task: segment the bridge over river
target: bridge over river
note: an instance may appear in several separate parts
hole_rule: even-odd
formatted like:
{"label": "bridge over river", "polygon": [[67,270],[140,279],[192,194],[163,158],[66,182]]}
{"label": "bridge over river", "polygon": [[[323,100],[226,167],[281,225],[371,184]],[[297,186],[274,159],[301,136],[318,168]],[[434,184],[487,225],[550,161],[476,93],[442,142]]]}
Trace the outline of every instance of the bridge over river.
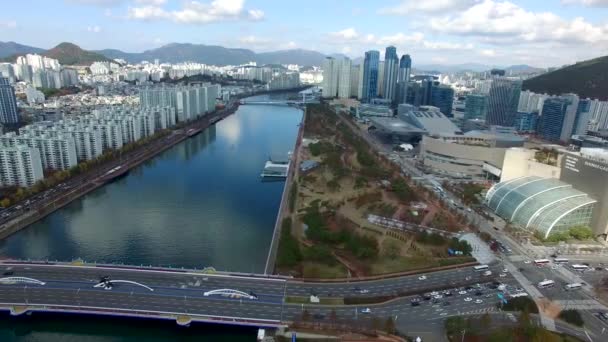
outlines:
{"label": "bridge over river", "polygon": [[[176,320],[178,324],[186,325],[194,321],[262,327],[275,327],[284,325],[300,317],[305,309],[312,315],[319,314],[327,317],[333,309],[340,319],[399,316],[420,319],[438,314],[433,311],[418,310],[410,305],[410,299],[405,297],[381,304],[361,306],[337,305],[289,304],[285,299],[291,296],[309,297],[312,293],[321,298],[363,297],[392,295],[405,291],[422,293],[434,288],[445,288],[449,286],[461,286],[466,278],[470,284],[482,281],[481,275],[469,267],[440,271],[426,274],[427,279],[419,280],[419,274],[375,280],[320,283],[310,282],[284,277],[249,274],[239,274],[177,269],[127,266],[13,261],[2,261],[0,265],[0,309],[9,310],[14,315],[30,312],[59,312],[136,317]],[[479,309],[484,306],[493,307],[494,301],[487,300],[484,305],[460,301],[459,306],[453,305],[453,315],[471,309]],[[371,308],[372,314],[364,314],[360,311],[365,307]]]}

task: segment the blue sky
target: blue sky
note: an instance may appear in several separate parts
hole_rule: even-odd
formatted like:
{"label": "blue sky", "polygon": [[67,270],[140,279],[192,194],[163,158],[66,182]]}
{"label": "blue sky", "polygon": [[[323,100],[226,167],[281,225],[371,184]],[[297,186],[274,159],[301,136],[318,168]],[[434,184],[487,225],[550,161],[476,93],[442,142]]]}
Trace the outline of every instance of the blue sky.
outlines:
{"label": "blue sky", "polygon": [[312,49],[325,53],[341,52],[353,57],[360,57],[365,50],[374,49],[382,51],[388,44],[397,46],[398,52],[411,54],[415,64],[453,64],[474,62],[499,65],[528,64],[539,66],[559,65],[608,54],[608,0],[388,0],[380,1],[358,0],[200,0],[196,1],[176,0],[23,0],[19,1],[3,1],[3,9],[0,13],[0,39],[49,49],[61,41],[73,42],[86,49],[118,48],[124,51],[137,52],[174,42],[186,42],[248,48],[258,52],[294,48]]}

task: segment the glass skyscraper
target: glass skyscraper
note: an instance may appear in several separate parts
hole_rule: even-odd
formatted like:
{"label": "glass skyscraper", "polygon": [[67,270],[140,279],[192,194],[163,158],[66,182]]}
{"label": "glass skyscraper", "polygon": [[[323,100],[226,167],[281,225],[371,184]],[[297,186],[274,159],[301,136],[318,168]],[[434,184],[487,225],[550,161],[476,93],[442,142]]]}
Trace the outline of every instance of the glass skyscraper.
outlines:
{"label": "glass skyscraper", "polygon": [[377,97],[378,93],[378,74],[380,54],[379,51],[374,50],[370,50],[365,53],[363,72],[362,97],[363,102],[368,102],[372,99]]}
{"label": "glass skyscraper", "polygon": [[512,127],[514,124],[519,102],[519,97],[521,92],[522,82],[518,80],[501,77],[495,77],[492,81],[488,97],[488,110],[486,118],[486,123],[489,125],[496,125]]}
{"label": "glass skyscraper", "polygon": [[545,100],[542,111],[542,114],[539,121],[537,132],[539,136],[548,141],[559,141],[561,136],[566,114],[568,107],[571,103],[569,99],[558,97],[554,98],[549,98]]}
{"label": "glass skyscraper", "polygon": [[384,84],[383,88],[384,92],[384,98],[391,101],[392,103],[396,103],[396,90],[397,80],[399,68],[399,59],[397,55],[396,48],[392,46],[387,47],[385,52],[384,69],[384,76],[383,80]]}
{"label": "glass skyscraper", "polygon": [[454,90],[452,87],[444,85],[437,84],[432,86],[431,93],[430,105],[437,107],[445,116],[452,117],[452,110],[454,98]]}
{"label": "glass skyscraper", "polygon": [[399,69],[398,73],[396,91],[397,93],[396,98],[397,104],[406,103],[407,99],[409,81],[411,72],[411,66],[412,62],[410,56],[406,54],[401,57],[399,64]]}
{"label": "glass skyscraper", "polygon": [[466,96],[465,103],[465,109],[464,118],[467,120],[473,119],[482,120],[486,119],[488,99],[487,95],[483,94],[471,94]]}

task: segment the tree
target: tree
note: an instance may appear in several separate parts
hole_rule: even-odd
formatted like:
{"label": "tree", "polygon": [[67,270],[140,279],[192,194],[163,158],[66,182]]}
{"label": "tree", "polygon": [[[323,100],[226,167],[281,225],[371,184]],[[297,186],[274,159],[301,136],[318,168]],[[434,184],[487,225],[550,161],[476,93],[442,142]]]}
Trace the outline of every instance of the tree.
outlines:
{"label": "tree", "polygon": [[389,258],[393,259],[399,256],[400,252],[400,247],[397,242],[396,242],[392,240],[386,240],[386,242],[384,248],[384,255]]}
{"label": "tree", "polygon": [[568,310],[564,310],[560,312],[558,317],[563,320],[567,322],[580,327],[584,325],[584,322],[578,310],[570,309]]}
{"label": "tree", "polygon": [[444,327],[447,335],[451,335],[460,334],[466,327],[466,323],[465,319],[461,316],[452,316],[445,320]]}
{"label": "tree", "polygon": [[1,207],[6,208],[10,206],[11,204],[11,203],[10,199],[6,198],[3,198],[0,202],[0,206],[3,206]]}
{"label": "tree", "polygon": [[590,239],[593,237],[593,233],[591,229],[589,227],[583,226],[574,226],[576,227],[571,227],[568,232],[571,237],[578,240],[585,240]]}
{"label": "tree", "polygon": [[485,314],[481,316],[480,321],[481,326],[486,328],[491,326],[492,322],[491,316],[486,312]]}
{"label": "tree", "polygon": [[385,322],[384,329],[388,334],[393,334],[396,332],[395,323],[392,317],[388,317]]}

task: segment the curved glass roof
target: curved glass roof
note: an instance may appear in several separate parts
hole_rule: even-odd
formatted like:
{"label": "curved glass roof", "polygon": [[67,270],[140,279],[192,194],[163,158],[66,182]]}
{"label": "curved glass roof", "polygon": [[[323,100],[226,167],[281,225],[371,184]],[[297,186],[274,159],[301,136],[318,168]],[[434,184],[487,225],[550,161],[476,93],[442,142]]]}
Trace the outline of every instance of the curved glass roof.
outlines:
{"label": "curved glass roof", "polygon": [[566,229],[575,225],[589,225],[595,201],[586,194],[557,179],[530,176],[517,178],[512,180],[496,184],[493,188],[489,190],[486,199],[487,205],[499,216],[506,220],[517,224],[525,228],[535,229],[543,233],[545,237],[557,230]]}

